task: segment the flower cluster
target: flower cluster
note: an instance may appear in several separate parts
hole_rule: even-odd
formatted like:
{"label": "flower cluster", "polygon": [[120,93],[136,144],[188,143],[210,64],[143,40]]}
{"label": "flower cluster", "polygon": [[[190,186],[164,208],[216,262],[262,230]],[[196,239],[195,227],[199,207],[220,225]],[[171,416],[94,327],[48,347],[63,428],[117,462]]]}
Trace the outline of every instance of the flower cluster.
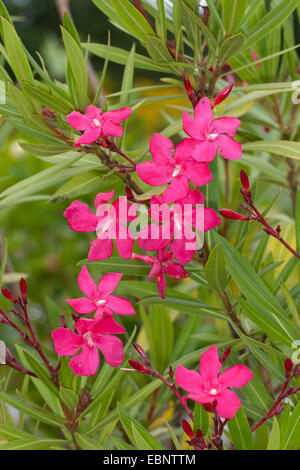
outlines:
{"label": "flower cluster", "polygon": [[[138,215],[141,205],[137,204],[133,192],[131,202],[121,196],[114,200],[114,191],[98,194],[95,199],[96,212],[92,212],[87,205],[76,200],[63,212],[72,230],[80,232],[96,232],[96,238],[91,244],[87,261],[103,260],[112,256],[115,242],[118,255],[125,259],[138,259],[150,266],[149,280],[156,278],[159,294],[164,299],[166,286],[166,275],[178,280],[189,276],[184,266],[192,260],[199,245],[199,236],[219,225],[221,220],[213,209],[204,206],[205,198],[198,188],[207,184],[213,179],[209,165],[219,152],[225,158],[236,159],[241,157],[241,145],[232,138],[240,125],[239,119],[228,117],[214,119],[212,109],[228,96],[232,87],[227,87],[210,103],[208,98],[194,99],[194,118],[187,113],[183,112],[183,128],[187,135],[175,148],[171,140],[161,134],[154,134],[150,141],[150,152],[152,160],[135,165],[109,137],[122,137],[123,130],[120,124],[131,115],[131,108],[125,108],[104,113],[93,105],[88,106],[85,114],[74,111],[66,117],[70,126],[84,133],[75,141],[75,146],[96,144],[127,159],[133,167],[115,164],[125,172],[136,171],[139,178],[149,185],[163,187],[159,195],[153,197],[143,205],[152,221],[144,223]],[[97,347],[102,352],[107,362],[112,366],[120,365],[123,359],[122,341],[111,335],[123,333],[124,329],[112,318],[114,314],[131,315],[135,313],[129,301],[111,294],[123,275],[114,273],[106,274],[96,286],[84,265],[78,279],[79,286],[86,297],[67,301],[79,316],[94,313],[94,319],[77,319],[75,325],[76,333],[63,326],[52,333],[57,355],[74,356],[69,365],[77,375],[90,375],[96,372],[99,361]],[[146,254],[133,252],[135,241]]]}

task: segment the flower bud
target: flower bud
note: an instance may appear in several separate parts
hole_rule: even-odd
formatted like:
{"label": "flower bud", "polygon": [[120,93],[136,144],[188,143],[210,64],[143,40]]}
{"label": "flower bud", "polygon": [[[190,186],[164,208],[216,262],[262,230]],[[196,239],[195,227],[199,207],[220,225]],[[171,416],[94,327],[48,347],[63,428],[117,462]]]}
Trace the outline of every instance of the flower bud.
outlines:
{"label": "flower bud", "polygon": [[285,362],[285,371],[286,377],[289,377],[293,369],[293,363],[290,358],[287,358]]}
{"label": "flower bud", "polygon": [[6,288],[2,287],[1,289],[4,296],[9,300],[14,303],[15,303],[19,302],[17,300]]}
{"label": "flower bud", "polygon": [[212,109],[213,108],[222,102],[228,97],[232,90],[233,86],[233,84],[231,84],[228,86],[219,93],[214,99],[211,105]]}
{"label": "flower bud", "polygon": [[129,364],[137,371],[143,374],[148,374],[151,372],[143,366],[143,365],[138,362],[133,360],[128,360]]}
{"label": "flower bud", "polygon": [[183,419],[182,422],[182,426],[185,433],[191,438],[195,437],[194,436],[194,435],[193,431],[191,427],[187,421]]}
{"label": "flower bud", "polygon": [[223,209],[219,210],[219,212],[222,216],[229,219],[238,220],[242,220],[246,221],[251,220],[251,217],[244,215],[238,213],[232,210],[228,209]]}
{"label": "flower bud", "polygon": [[220,356],[220,362],[223,364],[226,360],[230,354],[231,352],[231,347],[229,346],[225,351],[222,356],[221,358]]}
{"label": "flower bud", "polygon": [[242,169],[240,175],[240,177],[242,185],[246,192],[250,192],[250,188],[249,181],[248,177],[245,171],[245,170]]}
{"label": "flower bud", "polygon": [[27,285],[25,279],[22,277],[20,280],[20,289],[22,297],[25,299],[27,295]]}

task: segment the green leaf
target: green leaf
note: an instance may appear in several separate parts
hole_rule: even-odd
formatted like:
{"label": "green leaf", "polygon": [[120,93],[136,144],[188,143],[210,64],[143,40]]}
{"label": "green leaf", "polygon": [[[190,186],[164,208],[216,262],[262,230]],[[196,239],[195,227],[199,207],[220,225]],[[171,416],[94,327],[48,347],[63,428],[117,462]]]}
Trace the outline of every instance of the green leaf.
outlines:
{"label": "green leaf", "polygon": [[69,442],[65,440],[57,439],[38,439],[34,437],[30,439],[19,439],[16,441],[9,441],[8,443],[0,445],[0,450],[45,450],[50,449],[57,446],[63,446],[69,444]]}
{"label": "green leaf", "polygon": [[4,274],[5,270],[8,252],[8,246],[7,239],[5,238],[3,238],[2,247],[2,254],[0,270],[0,288],[2,287]]}
{"label": "green leaf", "polygon": [[147,39],[147,50],[149,54],[157,63],[163,62],[161,63],[166,62],[168,63],[172,61],[172,57],[168,50],[166,46],[162,41],[162,40],[156,37],[152,36],[148,36]]}
{"label": "green leaf", "polygon": [[241,407],[235,415],[233,419],[228,421],[228,426],[230,434],[235,450],[253,450],[254,446],[251,430],[250,426],[243,407]]}
{"label": "green leaf", "polygon": [[217,244],[210,253],[209,258],[205,266],[205,276],[211,288],[215,289],[219,294],[223,294],[225,291],[227,283],[226,266],[225,261],[225,257],[221,249],[219,244]]}
{"label": "green leaf", "polygon": [[70,33],[61,26],[62,35],[68,59],[75,85],[76,96],[78,101],[78,107],[83,111],[88,101],[87,93],[88,91],[88,85],[87,68],[85,60],[82,52],[76,41]]}
{"label": "green leaf", "polygon": [[243,151],[252,151],[259,152],[259,151],[287,157],[293,159],[300,160],[300,143],[296,142],[282,140],[274,141],[266,140],[268,141],[259,141],[249,142],[243,145]]}
{"label": "green leaf", "polygon": [[62,97],[57,97],[44,90],[41,89],[36,83],[32,84],[24,82],[21,83],[23,89],[26,94],[35,99],[41,104],[45,106],[49,107],[55,111],[63,114],[64,115],[70,113],[73,108],[71,104],[63,100]]}
{"label": "green leaf", "polygon": [[290,1],[283,0],[274,7],[273,6],[267,14],[262,16],[262,18],[257,22],[255,22],[254,26],[250,29],[247,35],[247,42],[245,45],[245,49],[247,48],[249,51],[249,47],[256,43],[273,31],[282,24],[291,13],[296,9],[300,2],[300,0],[296,0]]}
{"label": "green leaf", "polygon": [[60,388],[59,395],[60,399],[64,402],[67,407],[73,410],[74,409],[75,409],[78,404],[79,400],[79,398],[78,396],[73,390],[65,388],[61,386]]}
{"label": "green leaf", "polygon": [[32,417],[37,420],[47,424],[51,426],[58,427],[63,427],[63,421],[61,417],[56,416],[52,413],[44,411],[41,411],[38,409],[28,405],[18,399],[11,397],[11,395],[0,391],[0,399],[14,408]]}
{"label": "green leaf", "polygon": [[32,438],[32,435],[31,435],[16,428],[16,427],[5,424],[0,424],[0,438],[4,440],[8,440],[8,441],[20,439]]}
{"label": "green leaf", "polygon": [[237,31],[243,19],[243,17],[247,7],[247,0],[223,0],[223,20],[225,28],[227,33],[233,33]]}
{"label": "green leaf", "polygon": [[122,21],[127,27],[132,34],[142,42],[146,42],[147,35],[153,35],[154,33],[147,21],[141,13],[127,0],[110,0],[115,10],[120,17]]}
{"label": "green leaf", "polygon": [[193,429],[196,434],[197,430],[201,430],[204,436],[205,435],[206,435],[209,429],[209,415],[207,411],[205,410],[204,406],[199,404],[200,403],[195,403],[194,412],[194,418]]}
{"label": "green leaf", "polygon": [[241,33],[239,33],[232,36],[226,38],[220,47],[220,51],[218,57],[219,63],[223,64],[238,53],[244,44],[246,40],[245,36]]}
{"label": "green leaf", "polygon": [[294,450],[299,449],[300,441],[300,402],[299,400],[290,418],[289,425],[289,431],[286,439],[283,445],[282,449],[285,450],[292,449]]}
{"label": "green leaf", "polygon": [[126,433],[130,439],[132,443],[135,443],[139,450],[164,450],[164,448],[159,441],[154,438],[144,427],[123,408],[121,404],[118,404],[118,408],[120,420],[123,428]]}
{"label": "green leaf", "polygon": [[[296,196],[295,219],[295,223],[296,239],[296,249],[297,253],[300,253],[300,189],[298,186]],[[300,282],[300,262],[298,259],[297,263],[298,269],[298,279]]]}
{"label": "green leaf", "polygon": [[[101,182],[104,180],[99,171],[89,171],[87,172],[83,172],[80,174],[73,177],[57,190],[52,196],[52,202],[64,200],[73,199],[81,195],[88,194],[101,188]],[[117,177],[113,177],[109,180],[113,185],[113,181],[117,181]]]}
{"label": "green leaf", "polygon": [[87,259],[82,260],[76,264],[81,265],[87,265],[96,276],[102,273],[107,273],[111,272],[122,273],[130,275],[139,276],[145,276],[149,275],[150,267],[142,262],[137,260],[128,260],[118,257],[111,256],[113,257],[105,260],[89,262]]}
{"label": "green leaf", "polygon": [[[168,71],[167,67],[157,63],[151,59],[140,54],[135,53],[135,68],[152,71],[163,72]],[[109,51],[109,60],[122,65],[126,65],[130,54],[131,53],[120,48],[110,46]],[[104,59],[107,57],[107,45],[105,45],[94,43],[82,43],[83,47],[93,54]]]}
{"label": "green leaf", "polygon": [[75,434],[75,439],[77,443],[82,450],[103,450],[103,448],[98,441],[87,436],[82,434],[76,433]]}
{"label": "green leaf", "polygon": [[152,325],[153,347],[152,354],[154,366],[161,372],[163,372],[170,362],[173,344],[173,326],[172,322],[170,318],[169,309],[162,307],[158,306],[154,307],[151,315],[152,321]]}
{"label": "green leaf", "polygon": [[280,428],[277,420],[275,416],[273,419],[273,423],[271,431],[267,448],[267,450],[279,450],[280,448]]}
{"label": "green leaf", "polygon": [[5,46],[11,67],[19,83],[21,83],[22,80],[33,84],[33,77],[32,73],[23,45],[12,24],[4,18],[1,18],[3,34],[3,38]]}

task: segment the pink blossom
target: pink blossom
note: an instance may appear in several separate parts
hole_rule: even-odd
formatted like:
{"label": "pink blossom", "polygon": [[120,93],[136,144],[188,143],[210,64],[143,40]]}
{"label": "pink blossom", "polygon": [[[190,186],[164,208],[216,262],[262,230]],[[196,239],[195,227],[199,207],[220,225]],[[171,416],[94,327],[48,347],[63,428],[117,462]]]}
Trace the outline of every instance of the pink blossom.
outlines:
{"label": "pink blossom", "polygon": [[214,228],[221,223],[221,220],[213,209],[209,208],[203,206],[205,199],[204,195],[197,189],[195,190],[190,190],[186,197],[177,201],[171,208],[166,204],[164,196],[155,196],[151,199],[150,210],[151,217],[157,224],[151,224],[141,230],[138,240],[139,246],[146,251],[158,250],[169,245],[175,256],[180,263],[184,265],[191,261],[197,248],[196,231],[203,233]]}
{"label": "pink blossom", "polygon": [[64,215],[68,220],[70,228],[75,231],[84,232],[92,232],[97,231],[97,239],[92,242],[88,257],[88,261],[95,261],[109,258],[113,252],[113,239],[115,240],[118,252],[121,257],[126,259],[130,259],[132,254],[132,248],[134,241],[133,236],[127,227],[127,223],[133,221],[136,217],[136,207],[128,203],[126,198],[122,197],[111,204],[106,204],[114,197],[114,190],[107,193],[100,193],[96,196],[95,203],[97,214],[90,211],[87,205],[75,200],[65,211]]}
{"label": "pink blossom", "polygon": [[83,135],[76,141],[75,146],[88,145],[96,142],[99,138],[116,137],[120,138],[123,133],[123,129],[119,124],[127,119],[128,119],[132,112],[132,111],[129,107],[103,113],[101,110],[93,105],[89,105],[86,109],[86,114],[81,114],[80,112],[74,111],[67,116],[67,119],[71,127],[78,131],[84,131]]}
{"label": "pink blossom", "polygon": [[[54,344],[56,353],[61,356],[75,356],[70,360],[70,365],[75,375],[82,376],[88,376],[96,374],[99,364],[99,354],[97,348],[102,352],[105,360],[110,366],[115,367],[121,365],[124,359],[123,345],[121,340],[112,334],[123,334],[126,330],[111,318],[104,318],[100,320],[86,319],[79,319],[75,324],[76,333],[72,332],[69,328],[60,327],[52,332],[52,337]],[[81,350],[79,354],[76,353]]]}
{"label": "pink blossom", "polygon": [[143,261],[152,267],[149,276],[149,281],[152,281],[155,276],[158,288],[159,294],[162,298],[165,298],[166,280],[166,275],[177,280],[188,277],[189,275],[181,264],[174,261],[174,255],[171,250],[166,249],[168,248],[158,249],[156,257],[152,256],[145,256],[133,253],[132,259],[137,259]]}
{"label": "pink blossom", "polygon": [[241,123],[239,119],[232,117],[227,117],[219,118],[214,120],[210,102],[208,98],[206,97],[200,100],[194,111],[196,117],[192,117],[184,110],[183,117],[183,129],[192,139],[194,146],[190,153],[193,158],[199,162],[210,162],[216,157],[219,148],[221,154],[224,158],[233,160],[242,157],[242,148],[241,144],[232,139]]}
{"label": "pink blossom", "polygon": [[239,388],[243,387],[254,377],[252,372],[246,367],[241,364],[239,364],[229,368],[219,375],[222,365],[219,359],[217,346],[211,346],[208,350],[203,353],[200,359],[200,374],[195,371],[186,369],[181,365],[178,366],[176,372],[176,383],[185,390],[189,392],[187,398],[195,401],[201,404],[216,403],[216,411],[219,417],[228,419],[232,419],[240,407],[241,403],[238,397],[229,387]]}
{"label": "pink blossom", "polygon": [[191,152],[194,147],[194,143],[189,139],[184,139],[176,148],[172,159],[173,142],[160,134],[155,134],[150,141],[150,152],[154,160],[136,165],[137,175],[146,183],[153,186],[169,185],[164,194],[165,202],[171,203],[186,196],[189,190],[189,180],[196,186],[201,186],[210,182],[212,178],[208,165],[205,163],[198,164],[191,156]]}
{"label": "pink blossom", "polygon": [[78,277],[78,283],[81,290],[87,297],[75,299],[70,299],[66,300],[78,314],[88,314],[96,311],[95,319],[101,319],[103,315],[110,316],[114,313],[122,315],[134,315],[135,312],[130,302],[123,298],[115,295],[111,295],[124,274],[112,273],[105,274],[99,282],[97,287],[85,266],[83,266]]}

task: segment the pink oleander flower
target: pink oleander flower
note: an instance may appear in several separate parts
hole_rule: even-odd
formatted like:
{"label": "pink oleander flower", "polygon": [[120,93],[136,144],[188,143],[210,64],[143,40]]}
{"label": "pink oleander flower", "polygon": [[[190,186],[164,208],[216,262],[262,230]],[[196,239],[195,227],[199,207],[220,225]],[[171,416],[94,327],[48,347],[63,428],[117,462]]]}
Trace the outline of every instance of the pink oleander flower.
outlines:
{"label": "pink oleander flower", "polygon": [[96,214],[89,210],[88,205],[84,204],[79,201],[75,201],[68,207],[64,213],[72,230],[82,232],[97,232],[97,239],[92,242],[89,252],[88,261],[95,261],[109,258],[113,252],[113,240],[115,240],[118,252],[121,257],[127,259],[131,258],[134,240],[133,236],[127,227],[127,223],[136,219],[136,207],[128,203],[126,198],[122,197],[111,204],[107,203],[114,197],[114,190],[107,193],[99,193],[96,197],[95,202],[95,206],[97,210]]}
{"label": "pink oleander flower", "polygon": [[199,162],[210,162],[216,157],[219,148],[221,154],[224,158],[233,160],[242,157],[242,148],[241,144],[232,139],[241,123],[239,119],[232,117],[227,117],[219,118],[214,120],[210,102],[206,96],[200,100],[194,111],[195,117],[191,117],[185,110],[183,116],[183,129],[192,139],[194,146],[190,153],[193,158]]}
{"label": "pink oleander flower", "polygon": [[155,276],[158,288],[159,294],[162,298],[165,298],[166,280],[166,275],[172,278],[177,280],[185,278],[189,276],[182,265],[174,260],[174,255],[171,250],[166,249],[168,248],[158,249],[156,257],[152,256],[145,256],[133,253],[132,259],[137,259],[143,261],[152,267],[148,278],[151,282]]}
{"label": "pink oleander flower", "polygon": [[197,163],[191,156],[191,152],[194,146],[190,139],[184,139],[176,148],[174,154],[174,158],[172,158],[172,151],[174,146],[171,140],[159,134],[154,134],[150,141],[150,150],[153,160],[138,164],[136,168],[138,176],[146,183],[155,186],[170,184],[164,193],[165,202],[171,203],[188,195],[190,181],[196,186],[201,186],[207,184],[213,179],[207,163]]}
{"label": "pink oleander flower", "polygon": [[240,407],[241,403],[238,397],[229,387],[239,388],[243,387],[254,377],[252,372],[246,367],[241,364],[239,364],[229,368],[219,375],[222,365],[219,359],[217,346],[212,346],[202,354],[200,361],[200,374],[195,371],[186,369],[180,364],[176,370],[176,383],[185,390],[189,392],[187,398],[195,401],[201,404],[216,403],[216,411],[219,417],[228,419],[232,419]]}
{"label": "pink oleander flower", "polygon": [[[105,360],[111,367],[116,367],[121,365],[124,359],[123,345],[121,340],[113,335],[116,334],[123,334],[126,330],[121,326],[112,318],[104,318],[100,320],[86,319],[79,319],[75,324],[76,333],[72,332],[69,328],[60,327],[52,332],[52,337],[54,344],[56,353],[60,356],[74,356],[71,360],[69,364],[75,375],[82,376],[90,376],[95,374],[99,365],[99,357],[98,348],[102,353]],[[81,350],[79,354],[76,353]]]}
{"label": "pink oleander flower", "polygon": [[120,138],[123,133],[123,129],[119,124],[127,119],[128,119],[132,112],[132,111],[129,107],[103,113],[100,109],[91,104],[86,108],[86,112],[85,114],[75,111],[66,116],[71,127],[78,131],[84,131],[83,135],[76,141],[75,146],[86,145],[91,144],[101,138],[116,137]]}
{"label": "pink oleander flower", "polygon": [[177,260],[183,265],[189,263],[192,259],[197,249],[197,244],[196,231],[203,233],[216,227],[222,222],[214,210],[203,206],[205,199],[204,195],[197,189],[195,190],[190,190],[186,197],[178,201],[171,207],[166,204],[164,196],[155,196],[151,199],[150,206],[150,213],[152,220],[157,224],[152,224],[142,229],[139,235],[138,242],[139,246],[146,251],[158,250],[169,245]]}
{"label": "pink oleander flower", "polygon": [[113,316],[113,314],[126,315],[134,315],[135,312],[130,302],[123,298],[112,294],[123,275],[118,273],[109,273],[104,275],[100,280],[97,287],[85,266],[83,266],[78,277],[78,283],[81,290],[87,297],[75,299],[68,299],[66,300],[78,314],[88,314],[96,311],[94,319],[99,320],[104,316]]}

